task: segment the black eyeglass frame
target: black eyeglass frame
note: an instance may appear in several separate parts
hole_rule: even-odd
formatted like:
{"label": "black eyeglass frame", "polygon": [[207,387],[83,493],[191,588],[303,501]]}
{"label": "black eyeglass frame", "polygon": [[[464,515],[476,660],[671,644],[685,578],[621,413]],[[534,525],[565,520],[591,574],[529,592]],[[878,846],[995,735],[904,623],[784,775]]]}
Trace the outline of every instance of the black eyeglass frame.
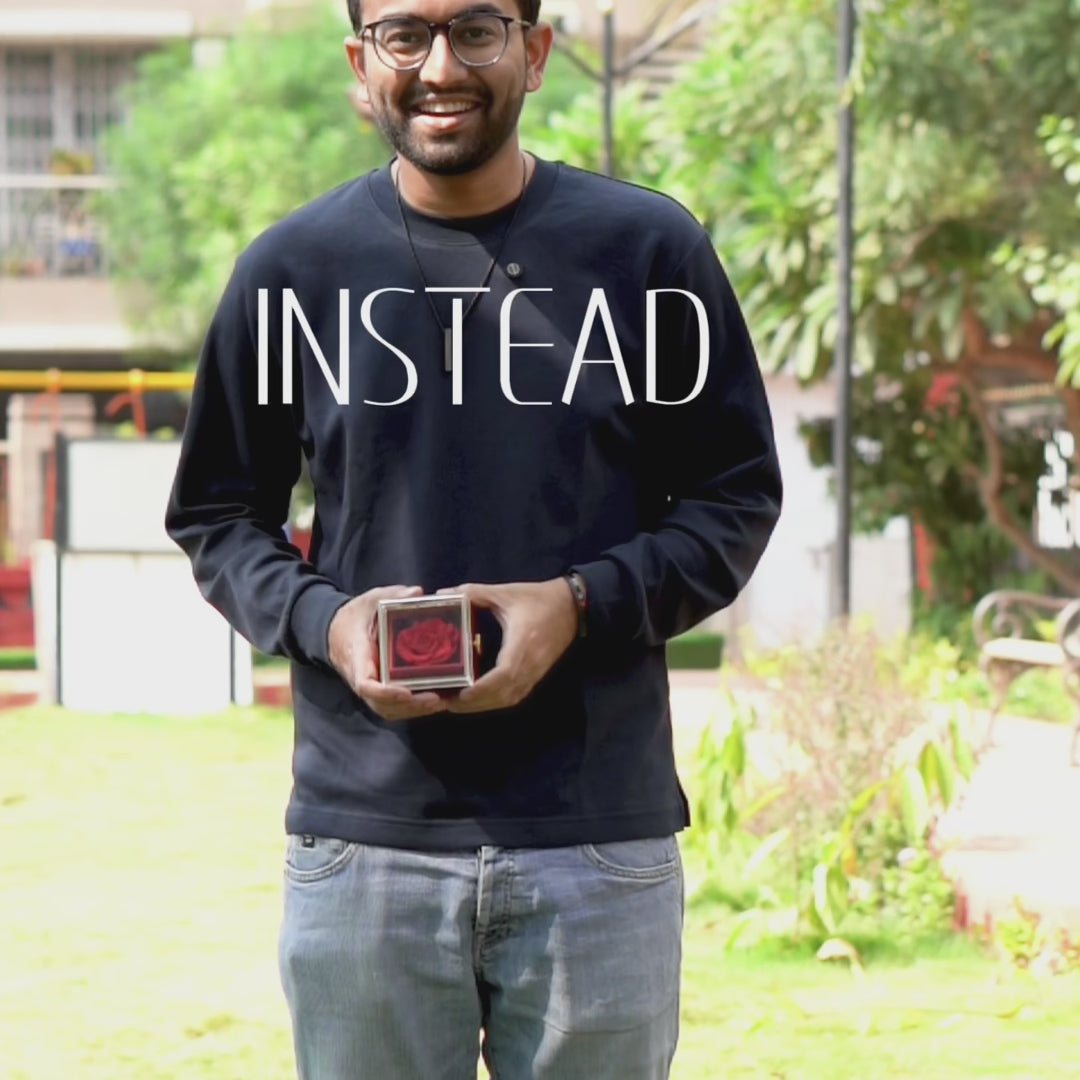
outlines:
{"label": "black eyeglass frame", "polygon": [[[426,63],[437,33],[445,33],[449,47],[455,58],[464,66],[471,68],[484,68],[492,66],[501,61],[509,45],[511,25],[520,25],[526,30],[535,27],[535,23],[497,12],[475,11],[460,14],[445,22],[429,22],[422,19],[406,16],[395,16],[373,22],[362,28],[359,35],[362,39],[371,30],[371,40],[376,56],[383,65],[395,71],[409,71],[418,69]],[[456,50],[451,35],[451,28],[457,23],[480,18],[494,18],[504,25],[505,39],[499,54],[491,60],[479,63],[463,59]],[[384,58],[374,33],[377,27],[388,24],[417,24],[425,26],[429,33],[428,46],[422,57],[414,63],[402,66],[390,63]]]}

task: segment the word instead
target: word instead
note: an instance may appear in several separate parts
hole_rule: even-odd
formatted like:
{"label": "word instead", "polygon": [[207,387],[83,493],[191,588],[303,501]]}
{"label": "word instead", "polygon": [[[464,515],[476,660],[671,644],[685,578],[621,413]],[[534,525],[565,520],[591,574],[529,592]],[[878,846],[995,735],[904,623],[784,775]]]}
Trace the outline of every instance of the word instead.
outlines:
{"label": "word instead", "polygon": [[[701,299],[687,290],[669,288],[648,290],[645,299],[646,331],[646,401],[653,404],[678,405],[692,401],[703,390],[708,370],[710,340],[708,318]],[[663,293],[683,295],[692,303],[698,322],[698,365],[695,384],[687,397],[671,402],[657,398],[656,297]],[[293,325],[295,320],[311,348],[327,385],[339,405],[349,405],[350,301],[349,289],[339,289],[339,364],[335,376],[292,289],[282,289],[282,404],[292,404],[293,368]],[[584,364],[613,365],[626,405],[633,404],[633,395],[604,290],[596,287],[591,292],[561,401],[569,405]],[[552,288],[519,288],[507,294],[500,308],[500,385],[506,400],[519,405],[552,405],[547,401],[520,401],[513,393],[510,380],[511,350],[523,348],[551,348],[553,343],[511,342],[510,325],[513,303],[522,293],[553,292]],[[414,289],[387,287],[366,295],[359,314],[365,331],[399,360],[405,369],[406,384],[403,394],[393,401],[363,401],[366,406],[394,406],[408,401],[416,392],[419,377],[413,360],[374,328],[371,314],[376,300],[385,293],[415,294]],[[463,296],[452,298],[452,322],[446,333],[446,366],[451,375],[452,404],[462,404],[462,346]],[[270,403],[269,325],[269,289],[258,289],[258,403]],[[597,317],[601,322],[611,354],[609,359],[587,359],[585,354]],[[483,287],[429,287],[426,292],[468,294],[491,291]]]}

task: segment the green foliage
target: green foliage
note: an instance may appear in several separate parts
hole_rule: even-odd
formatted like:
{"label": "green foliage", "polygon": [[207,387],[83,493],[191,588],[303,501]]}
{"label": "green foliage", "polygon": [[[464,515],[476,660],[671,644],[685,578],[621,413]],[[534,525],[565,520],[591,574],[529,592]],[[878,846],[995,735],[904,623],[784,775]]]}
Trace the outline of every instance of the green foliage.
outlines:
{"label": "green foliage", "polygon": [[[541,89],[526,96],[519,125],[519,132],[523,148],[533,150],[545,135],[552,115],[568,110],[579,96],[588,95],[599,96],[600,91],[595,81],[573,64],[563,52],[555,48],[550,55],[545,70]],[[584,48],[579,45],[576,51],[585,52]]]}
{"label": "green foliage", "polygon": [[[340,3],[317,4],[304,18],[290,19],[286,30],[271,31],[252,21],[228,45],[219,66],[193,67],[191,48],[185,45],[153,54],[143,61],[131,91],[132,121],[112,136],[108,153],[121,187],[102,201],[109,228],[111,257],[118,280],[128,285],[129,308],[138,325],[177,356],[190,360],[237,255],[258,233],[308,200],[382,163],[390,154],[374,127],[358,116],[347,94],[355,81],[340,46],[344,31]],[[544,144],[551,115],[591,88],[588,79],[557,53],[550,60],[542,91],[527,98],[521,125],[523,142]]]}
{"label": "green foliage", "polygon": [[1024,673],[1010,685],[1003,707],[1004,712],[1014,715],[1025,716],[1060,723],[1073,723],[1077,717],[1077,706],[1066,690],[1060,670],[1032,669]]}
{"label": "green foliage", "polygon": [[[755,668],[765,679],[769,696],[760,711],[734,709],[731,725],[720,740],[707,730],[699,751],[694,789],[694,836],[710,877],[724,877],[717,892],[744,899],[756,891],[759,910],[791,904],[819,936],[835,936],[852,912],[899,924],[914,937],[942,929],[942,910],[951,908],[942,895],[942,880],[915,858],[926,846],[937,812],[949,806],[974,767],[971,747],[955,718],[945,731],[929,726],[924,706],[913,693],[902,650],[882,646],[866,631],[834,629],[815,646],[784,649]],[[756,913],[752,907],[734,932],[736,939]],[[732,848],[742,856],[736,868],[730,859]],[[762,869],[772,864],[772,876],[762,882]]]}
{"label": "green foliage", "polygon": [[385,160],[388,154],[372,126],[359,119],[347,95],[354,80],[342,51],[343,23],[338,6],[317,5],[304,20],[291,21],[286,32],[273,32],[250,22],[227,46],[220,65],[195,68],[187,44],[153,54],[143,61],[131,92],[131,123],[113,133],[108,155],[121,184],[104,202],[109,229],[111,258],[118,279],[135,286],[128,295],[136,321],[178,354],[188,356],[203,332],[236,256],[259,232],[306,201]]}
{"label": "green foliage", "polygon": [[10,671],[33,670],[37,667],[35,650],[31,648],[13,647],[0,648],[0,671]]}
{"label": "green foliage", "polygon": [[915,653],[926,657],[928,677],[942,671],[958,674],[974,669],[978,659],[978,649],[974,635],[972,614],[974,606],[966,596],[961,599],[949,601],[931,601],[920,591],[913,599],[911,644]]}
{"label": "green foliage", "polygon": [[[1072,200],[1040,149],[1035,130],[1046,111],[1080,109],[1080,84],[1075,77],[1080,41],[1080,13],[1058,0],[1019,5],[954,5],[953,18],[942,18],[939,4],[897,2],[885,13],[862,11],[864,41],[856,92],[858,189],[855,256],[856,356],[861,369],[903,373],[906,359],[917,350],[939,363],[957,359],[964,346],[962,313],[970,308],[991,333],[1014,331],[1031,321],[1035,309],[1027,290],[990,258],[1003,239],[1015,234],[1054,236],[1080,228],[1060,213]],[[835,3],[757,0],[732,4],[719,21],[705,58],[667,100],[679,143],[671,177],[693,208],[711,224],[767,363],[775,367],[791,359],[804,379],[827,372],[835,342]]]}
{"label": "green foliage", "polygon": [[[663,132],[667,119],[657,103],[644,99],[645,87],[639,83],[630,83],[616,95],[613,122],[615,176],[658,187],[658,179],[663,170]],[[599,88],[582,89],[565,108],[547,113],[545,125],[523,133],[525,144],[542,157],[595,171],[603,171],[601,96]]]}
{"label": "green foliage", "polygon": [[1063,925],[1053,923],[1027,908],[1018,900],[1014,900],[1012,912],[993,923],[992,942],[1014,967],[1046,975],[1054,975],[1080,971],[1080,940]]}
{"label": "green foliage", "polygon": [[724,643],[724,636],[718,634],[700,630],[691,630],[668,641],[666,648],[668,666],[672,669],[716,669],[721,665]]}
{"label": "green foliage", "polygon": [[[879,414],[876,381],[867,379],[856,412],[858,434],[870,444],[889,442],[877,461],[860,460],[855,481],[864,523],[927,505],[941,554],[944,599],[973,599],[990,588],[1012,546],[988,526],[972,470],[987,450],[964,404],[919,426],[927,380],[965,355],[984,383],[1008,375],[1007,347],[1020,342],[1039,366],[1043,309],[1052,306],[1061,319],[1043,342],[1047,350],[1059,350],[1065,379],[1078,372],[1080,215],[1076,214],[1077,146],[1073,117],[1080,116],[1080,6],[1073,0],[1030,0],[1022,4],[981,4],[965,0],[887,0],[861,6],[855,74],[849,87],[857,117],[853,344],[857,369],[900,382],[902,416]],[[630,180],[661,187],[682,200],[708,225],[735,286],[766,368],[790,366],[804,381],[822,377],[831,367],[836,339],[837,91],[835,69],[836,5],[830,0],[734,0],[714,20],[704,56],[661,101],[664,130],[650,129],[643,111],[629,145]],[[1035,436],[1007,439],[1006,512],[1017,522],[1027,522]],[[563,120],[579,160],[597,161],[599,128],[593,101]],[[1021,251],[1025,274],[999,252]]]}
{"label": "green foliage", "polygon": [[[1056,312],[1061,317],[1048,331],[1044,339],[1047,348],[1059,350],[1061,362],[1059,378],[1063,384],[1080,387],[1080,244],[1074,236],[1072,247],[1063,246],[1057,236],[1049,248],[1044,242],[1027,242],[1018,248],[1006,243],[998,252],[998,261],[1010,271],[1019,275],[1029,288],[1035,302]],[[1046,153],[1054,167],[1060,170],[1066,183],[1076,189],[1074,218],[1080,219],[1080,136],[1075,117],[1047,116],[1038,131],[1044,140]]]}
{"label": "green foliage", "polygon": [[[0,714],[4,752],[0,756],[0,934],[4,995],[0,1032],[5,1080],[296,1080],[292,1041],[279,983],[270,973],[281,916],[282,805],[294,724],[285,711],[233,710],[211,717],[102,716],[40,708]],[[925,1077],[929,1080],[1018,1077],[1075,1080],[1075,1056],[1066,1052],[1080,1011],[1080,979],[1061,977],[1034,988],[1028,979],[996,980],[993,960],[962,938],[922,948],[914,962],[884,935],[861,949],[868,966],[864,983],[814,959],[812,947],[772,941],[746,955],[724,952],[725,927],[692,910],[686,924],[679,1048],[671,1075],[682,1080],[781,1076],[832,1080]]]}
{"label": "green foliage", "polygon": [[[1013,544],[988,522],[972,467],[986,452],[980,428],[954,378],[927,365],[913,365],[900,377],[867,372],[854,379],[852,399],[854,443],[852,467],[854,525],[859,531],[878,532],[896,515],[922,523],[935,546],[933,569],[935,601],[949,605],[971,605],[992,588],[1006,585],[1015,577]],[[1006,507],[1019,520],[1029,520],[1034,508],[1036,481],[1045,468],[1043,432],[1008,428],[1000,431]],[[812,463],[819,467],[832,465],[833,420],[828,418],[805,421],[801,427]]]}
{"label": "green foliage", "polygon": [[[903,677],[906,686],[927,700],[946,704],[953,703],[976,708],[986,708],[991,704],[992,696],[986,677],[978,666],[978,653],[972,634],[971,608],[925,609],[915,631],[903,645]],[[1023,672],[1010,686],[1002,707],[1006,714],[1059,723],[1072,723],[1076,718],[1076,703],[1066,689],[1060,671],[1038,668]],[[1045,640],[1053,640],[1053,625],[1040,620],[1031,631]]]}
{"label": "green foliage", "polygon": [[954,923],[955,891],[942,869],[940,861],[922,844],[901,850],[894,864],[884,868],[881,874],[878,917],[910,944],[948,931]]}
{"label": "green foliage", "polygon": [[697,804],[694,816],[698,826],[698,835],[706,838],[712,856],[718,855],[723,836],[732,832],[738,823],[739,813],[736,803],[736,791],[745,774],[747,758],[745,736],[748,725],[753,725],[753,714],[745,718],[736,711],[728,731],[721,740],[717,740],[710,726],[703,734],[697,756]]}

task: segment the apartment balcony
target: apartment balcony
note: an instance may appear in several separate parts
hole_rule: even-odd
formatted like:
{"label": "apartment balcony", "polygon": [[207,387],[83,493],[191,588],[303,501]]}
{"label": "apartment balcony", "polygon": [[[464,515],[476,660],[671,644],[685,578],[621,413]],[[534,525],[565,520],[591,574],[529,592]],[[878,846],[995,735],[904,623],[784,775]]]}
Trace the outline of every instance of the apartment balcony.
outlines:
{"label": "apartment balcony", "polygon": [[70,361],[113,363],[132,347],[133,341],[108,277],[109,261],[103,225],[93,206],[96,194],[111,185],[109,178],[97,175],[0,174],[0,358],[21,367]]}
{"label": "apartment balcony", "polygon": [[108,266],[102,226],[94,211],[93,201],[96,194],[111,185],[109,178],[100,175],[0,174],[0,276],[25,278],[106,277]]}

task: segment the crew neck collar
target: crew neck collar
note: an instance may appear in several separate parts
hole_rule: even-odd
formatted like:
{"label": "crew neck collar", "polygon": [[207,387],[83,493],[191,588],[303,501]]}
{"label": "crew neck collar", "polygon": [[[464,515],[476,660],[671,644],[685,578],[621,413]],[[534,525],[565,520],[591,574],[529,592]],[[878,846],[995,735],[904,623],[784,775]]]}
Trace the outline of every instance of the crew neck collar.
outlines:
{"label": "crew neck collar", "polygon": [[[410,226],[419,238],[436,239],[453,242],[455,234],[461,237],[461,242],[470,242],[476,237],[501,230],[518,206],[519,199],[515,198],[503,206],[481,215],[466,217],[446,217],[429,215],[416,210],[403,200],[402,205]],[[400,218],[396,191],[391,171],[392,158],[385,166],[369,174],[368,191],[379,212],[400,228]],[[520,198],[522,202],[521,211],[538,206],[547,197],[557,173],[557,166],[533,155],[535,162],[533,174]]]}

